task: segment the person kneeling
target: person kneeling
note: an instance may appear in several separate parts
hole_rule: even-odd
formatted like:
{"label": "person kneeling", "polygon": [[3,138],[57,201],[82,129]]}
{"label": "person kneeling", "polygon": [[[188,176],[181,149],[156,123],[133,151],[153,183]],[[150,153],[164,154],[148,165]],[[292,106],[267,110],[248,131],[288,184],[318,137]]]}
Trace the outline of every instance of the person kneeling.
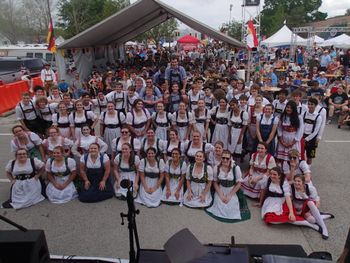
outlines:
{"label": "person kneeling", "polygon": [[222,159],[219,165],[214,168],[214,183],[215,192],[213,205],[209,208],[206,211],[212,214],[216,217],[227,219],[241,219],[240,206],[238,197],[237,193],[240,189],[242,178],[240,167],[235,164],[231,159],[231,155],[229,151],[225,150],[222,155]]}
{"label": "person kneeling", "polygon": [[186,177],[187,190],[184,195],[184,205],[193,208],[204,208],[209,206],[212,201],[212,197],[210,191],[211,186],[213,178],[213,171],[211,167],[204,162],[205,155],[203,151],[198,151],[195,155],[195,163],[190,165],[187,170]]}
{"label": "person kneeling", "polygon": [[76,198],[78,194],[73,182],[76,176],[76,163],[74,159],[65,157],[64,154],[64,148],[61,146],[56,146],[53,150],[53,157],[48,159],[46,163],[46,171],[48,175],[49,184],[47,185],[46,192],[48,199],[53,203],[65,203],[70,201]]}
{"label": "person kneeling", "polygon": [[80,175],[84,183],[81,190],[79,194],[79,199],[81,202],[85,202],[89,203],[102,201],[113,197],[113,189],[112,184],[110,180],[110,161],[108,155],[100,152],[100,147],[98,143],[92,143],[89,148],[89,153],[84,155],[80,159]]}

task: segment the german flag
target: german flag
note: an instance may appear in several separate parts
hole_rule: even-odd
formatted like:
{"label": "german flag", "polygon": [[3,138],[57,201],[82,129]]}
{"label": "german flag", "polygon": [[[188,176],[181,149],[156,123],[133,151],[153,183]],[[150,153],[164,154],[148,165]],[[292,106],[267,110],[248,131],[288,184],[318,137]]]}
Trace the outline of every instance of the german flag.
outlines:
{"label": "german flag", "polygon": [[52,18],[50,14],[50,19],[47,38],[48,47],[47,49],[53,53],[57,52],[56,51],[56,45],[54,35],[54,30],[52,20]]}

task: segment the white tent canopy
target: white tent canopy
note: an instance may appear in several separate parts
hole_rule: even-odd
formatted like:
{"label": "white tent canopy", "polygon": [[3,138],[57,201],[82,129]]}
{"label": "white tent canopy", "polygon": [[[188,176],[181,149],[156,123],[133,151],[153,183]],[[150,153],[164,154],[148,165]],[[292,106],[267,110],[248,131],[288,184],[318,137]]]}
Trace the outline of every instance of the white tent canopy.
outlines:
{"label": "white tent canopy", "polygon": [[314,39],[314,43],[318,44],[322,44],[325,40],[322,38],[316,35],[315,35]]}
{"label": "white tent canopy", "polygon": [[350,48],[350,36],[346,35],[347,34],[343,34],[338,36],[324,41],[324,42],[320,45],[325,47],[329,46],[333,46],[339,48]]}
{"label": "white tent canopy", "polygon": [[[174,17],[197,31],[205,34],[212,38],[237,47],[247,47],[243,43],[216,30],[169,6],[158,0],[140,0],[116,13],[73,37],[65,41],[58,46],[58,50],[64,50],[71,49],[75,64],[78,72],[82,78],[86,78],[91,72],[93,65],[101,67],[108,61],[113,63],[117,58],[124,61],[124,43],[133,39],[140,34],[149,30],[173,17]],[[60,79],[68,79],[71,77],[66,75],[66,70],[69,66],[62,55],[63,52],[56,52],[56,58]]]}
{"label": "white tent canopy", "polygon": [[109,45],[118,43],[120,44],[130,40],[173,17],[174,17],[197,31],[205,34],[213,38],[237,47],[246,47],[243,43],[216,30],[169,6],[158,0],[140,0],[131,5],[73,37],[67,40],[57,47],[61,49],[93,47],[105,45]]}
{"label": "white tent canopy", "polygon": [[308,41],[311,41],[312,43],[321,44],[325,41],[324,39],[316,35],[313,37],[311,37],[305,40],[305,43],[301,45],[307,45]]}
{"label": "white tent canopy", "polygon": [[[292,41],[292,36],[293,32],[285,25],[283,27],[274,34],[268,38],[262,41],[261,40],[261,45],[264,45],[268,47],[274,47],[291,45]],[[299,45],[303,45],[303,43],[306,43],[306,40],[303,38],[297,35],[297,39],[296,44]]]}

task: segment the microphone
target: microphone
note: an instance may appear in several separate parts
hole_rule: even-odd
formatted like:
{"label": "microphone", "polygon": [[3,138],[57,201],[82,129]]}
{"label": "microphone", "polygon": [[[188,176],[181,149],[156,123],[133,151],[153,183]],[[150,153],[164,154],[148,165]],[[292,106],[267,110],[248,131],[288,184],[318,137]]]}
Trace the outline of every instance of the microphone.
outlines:
{"label": "microphone", "polygon": [[132,181],[128,179],[125,179],[121,180],[120,184],[121,188],[128,189],[132,187],[133,185],[133,181]]}

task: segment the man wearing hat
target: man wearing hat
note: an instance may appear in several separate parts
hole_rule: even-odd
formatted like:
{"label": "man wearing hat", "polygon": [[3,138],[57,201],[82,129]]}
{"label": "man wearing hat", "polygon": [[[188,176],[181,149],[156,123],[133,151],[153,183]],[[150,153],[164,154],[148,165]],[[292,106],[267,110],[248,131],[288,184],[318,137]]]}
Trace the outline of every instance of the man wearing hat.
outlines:
{"label": "man wearing hat", "polygon": [[45,63],[44,67],[41,71],[41,79],[44,85],[45,90],[47,94],[48,95],[50,91],[51,87],[57,84],[56,80],[56,76],[54,71],[51,68],[50,63]]}

